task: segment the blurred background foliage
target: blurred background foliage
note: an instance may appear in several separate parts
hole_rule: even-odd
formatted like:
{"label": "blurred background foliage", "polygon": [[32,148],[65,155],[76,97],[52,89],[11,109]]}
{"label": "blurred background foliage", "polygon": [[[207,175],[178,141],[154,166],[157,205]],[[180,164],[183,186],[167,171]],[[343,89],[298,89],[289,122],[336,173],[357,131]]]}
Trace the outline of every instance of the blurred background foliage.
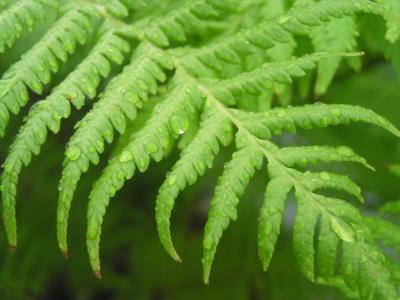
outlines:
{"label": "blurred background foliage", "polygon": [[[201,242],[207,209],[217,178],[221,173],[223,164],[231,155],[233,149],[227,149],[220,154],[213,170],[207,172],[198,184],[183,193],[174,212],[173,229],[178,248],[183,255],[183,264],[177,264],[170,259],[162,248],[155,229],[154,208],[157,191],[166,173],[177,157],[177,152],[172,149],[169,159],[159,164],[152,164],[149,172],[135,176],[112,203],[104,224],[102,245],[103,261],[103,280],[96,280],[90,269],[85,246],[85,238],[87,197],[94,179],[98,176],[101,165],[91,170],[80,183],[72,211],[70,234],[70,259],[66,261],[58,251],[55,230],[57,188],[65,144],[71,134],[74,123],[84,115],[84,110],[65,122],[61,134],[50,138],[39,157],[23,172],[17,204],[20,243],[16,253],[9,252],[4,233],[0,233],[0,299],[74,299],[78,300],[137,299],[165,300],[170,299],[266,299],[270,300],[307,299],[345,299],[334,289],[312,285],[302,277],[296,264],[291,244],[291,221],[296,208],[294,201],[289,201],[283,231],[268,272],[262,273],[256,250],[257,216],[267,179],[265,171],[259,171],[239,206],[239,217],[224,237],[218,252],[210,286],[204,285],[201,278]],[[383,39],[384,23],[375,17],[365,16],[358,19],[362,27],[367,28],[360,37],[360,49],[368,54],[362,58],[363,64],[362,70],[357,73],[344,64],[326,95],[317,97],[307,88],[314,80],[312,75],[302,82],[298,82],[301,93],[296,88],[292,94],[291,105],[316,102],[357,104],[372,109],[400,127],[400,98],[399,85],[396,69],[400,70],[400,45],[389,46]],[[369,126],[353,125],[345,127],[334,127],[306,132],[296,136],[287,134],[279,138],[280,145],[293,144],[348,145],[367,159],[376,169],[376,174],[356,165],[334,165],[335,169],[350,175],[363,188],[366,204],[362,208],[366,215],[373,214],[377,207],[400,196],[399,180],[389,170],[389,165],[400,162],[400,142],[381,130]],[[8,147],[22,120],[14,119],[6,138],[0,141],[0,161],[4,160]],[[0,63],[3,70],[18,56],[13,52],[14,57],[4,57]],[[15,49],[28,47],[31,42],[28,38]],[[306,53],[309,41],[298,40]],[[381,56],[382,51],[391,59],[390,64]],[[139,120],[134,124],[136,128],[144,120]],[[276,105],[278,99],[273,99],[272,105]],[[109,148],[110,154],[118,150]],[[72,66],[66,65],[64,73]],[[118,148],[123,140],[113,146]]]}

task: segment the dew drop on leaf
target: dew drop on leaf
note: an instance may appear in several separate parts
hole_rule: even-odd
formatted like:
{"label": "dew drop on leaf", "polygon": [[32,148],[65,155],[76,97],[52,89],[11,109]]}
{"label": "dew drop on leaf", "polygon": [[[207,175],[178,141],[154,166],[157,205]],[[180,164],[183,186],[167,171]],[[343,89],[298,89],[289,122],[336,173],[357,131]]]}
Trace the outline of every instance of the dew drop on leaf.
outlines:
{"label": "dew drop on leaf", "polygon": [[170,123],[171,128],[174,133],[181,135],[185,133],[189,126],[189,121],[186,117],[180,116],[179,115],[171,118]]}

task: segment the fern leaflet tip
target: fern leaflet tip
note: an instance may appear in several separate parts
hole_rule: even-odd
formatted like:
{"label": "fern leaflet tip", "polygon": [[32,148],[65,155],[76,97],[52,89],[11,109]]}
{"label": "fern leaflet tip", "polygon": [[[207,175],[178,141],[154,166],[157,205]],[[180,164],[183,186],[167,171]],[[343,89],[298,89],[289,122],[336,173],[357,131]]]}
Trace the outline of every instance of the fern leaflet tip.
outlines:
{"label": "fern leaflet tip", "polygon": [[102,279],[102,275],[100,270],[96,270],[95,269],[94,274],[96,278],[96,279],[101,280]]}

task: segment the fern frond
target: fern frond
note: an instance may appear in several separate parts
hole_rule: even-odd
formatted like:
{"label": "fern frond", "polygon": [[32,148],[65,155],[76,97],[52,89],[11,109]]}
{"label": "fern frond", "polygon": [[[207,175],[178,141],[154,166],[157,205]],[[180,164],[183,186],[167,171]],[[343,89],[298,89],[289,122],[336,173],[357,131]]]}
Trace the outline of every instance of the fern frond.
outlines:
{"label": "fern frond", "polygon": [[[269,50],[267,52],[268,61],[281,61],[286,60],[292,56],[297,46],[297,43],[294,36],[290,42],[283,44],[278,44]],[[264,6],[265,13],[268,17],[268,19],[272,19],[285,14],[287,8],[286,1],[279,0],[275,1],[268,1]],[[292,86],[277,84],[274,87],[273,91],[279,98],[279,102],[284,105],[290,101],[290,91],[292,90]],[[250,59],[246,61],[253,61]]]}
{"label": "fern frond", "polygon": [[[341,200],[323,196],[316,192],[320,189],[336,189],[345,191],[361,199],[359,188],[347,178],[339,175],[326,173],[302,173],[290,168],[282,172],[282,165],[272,162],[269,169],[280,177],[282,182],[286,182],[295,189],[295,195],[298,205],[293,230],[293,237],[294,249],[303,273],[309,280],[321,282],[334,285],[332,277],[342,277],[346,285],[357,292],[358,297],[362,299],[377,298],[391,299],[396,297],[396,291],[393,287],[390,276],[385,267],[386,263],[384,258],[374,244],[368,230],[362,221],[358,210],[349,204]],[[263,220],[273,219],[276,223],[266,222],[264,230],[268,232],[277,232],[277,228],[280,224],[282,216],[282,210],[270,212]],[[267,264],[277,238],[273,234],[264,254],[260,254],[261,258],[266,257]],[[342,253],[339,273],[335,273],[336,267],[339,243],[342,243]],[[368,276],[380,273],[379,281],[366,284]],[[316,237],[316,228],[318,221],[320,230],[317,239],[318,252],[314,248],[314,241]],[[258,241],[266,243],[264,238]],[[353,253],[358,253],[358,257],[354,257]],[[259,244],[259,249],[264,249]]]}
{"label": "fern frond", "polygon": [[[388,26],[386,39],[393,43],[400,35],[398,5],[392,0],[326,0],[270,1],[202,0],[178,1],[106,0],[20,0],[10,1],[0,9],[0,53],[11,47],[25,29],[29,30],[40,20],[50,7],[54,7],[57,19],[37,42],[8,69],[0,80],[0,136],[4,133],[11,114],[18,114],[28,101],[30,92],[42,95],[63,63],[74,70],[66,76],[57,76],[58,85],[43,99],[33,104],[6,158],[0,184],[3,201],[3,215],[9,242],[14,249],[17,243],[16,211],[15,207],[18,180],[23,167],[29,164],[33,155],[38,155],[50,132],[60,132],[61,120],[69,117],[73,107],[81,110],[87,98],[98,100],[75,126],[75,131],[67,145],[61,178],[57,212],[57,240],[62,253],[68,254],[67,234],[70,209],[78,182],[92,164],[98,164],[107,144],[111,144],[117,135],[122,136],[101,175],[95,183],[89,197],[86,240],[91,267],[100,278],[100,242],[103,219],[112,198],[137,171],[145,172],[152,161],[159,162],[167,156],[175,143],[184,135],[178,148],[181,156],[167,175],[159,191],[156,203],[156,223],[161,242],[169,255],[177,261],[181,260],[173,244],[171,234],[171,214],[180,192],[197,181],[213,163],[221,148],[228,146],[235,140],[232,157],[225,165],[212,198],[203,238],[203,259],[204,281],[208,282],[218,246],[224,232],[237,217],[237,206],[255,172],[266,164],[266,173],[269,178],[259,216],[258,251],[263,268],[268,269],[281,228],[285,205],[292,190],[297,207],[293,228],[293,246],[301,271],[308,280],[338,288],[346,294],[359,299],[398,299],[385,256],[376,245],[368,227],[373,221],[364,220],[357,208],[343,199],[349,197],[363,202],[360,187],[347,176],[330,171],[307,171],[308,164],[343,162],[357,163],[373,170],[364,158],[346,146],[280,146],[276,136],[287,132],[294,133],[298,130],[359,123],[376,125],[399,137],[400,133],[388,120],[369,110],[358,106],[320,104],[271,108],[273,95],[289,100],[292,82],[317,67],[316,93],[326,92],[343,58],[357,56],[362,53],[346,53],[355,50],[358,31],[354,15],[358,13],[375,14],[386,19]],[[387,239],[399,229],[378,220],[379,228],[375,238]],[[398,204],[387,204],[381,212],[399,212]],[[312,51],[306,50],[308,43],[296,35],[311,36]],[[78,45],[86,45],[82,54],[78,53],[68,62]],[[123,65],[122,71],[112,69],[112,65]],[[389,241],[389,246],[396,246],[398,241],[394,239]],[[309,55],[293,57],[295,51]]]}
{"label": "fern frond", "polygon": [[166,99],[156,106],[152,115],[144,127],[138,132],[132,135],[131,140],[121,153],[111,160],[109,165],[104,171],[101,177],[96,183],[91,194],[87,214],[88,221],[87,238],[87,242],[90,259],[92,267],[96,274],[100,274],[99,248],[101,227],[103,218],[110,199],[123,185],[126,180],[132,178],[136,168],[141,172],[146,171],[151,159],[159,161],[165,156],[169,146],[171,138],[177,138],[187,130],[188,123],[187,121],[188,115],[195,113],[196,109],[201,105],[201,95],[191,86],[186,84],[182,84],[169,95],[167,95]]}
{"label": "fern frond", "polygon": [[6,230],[10,244],[16,248],[17,239],[15,215],[15,205],[16,189],[19,175],[23,166],[27,166],[31,160],[32,154],[38,155],[42,144],[46,141],[47,131],[49,130],[56,134],[60,129],[61,119],[70,117],[72,104],[79,110],[84,104],[85,97],[94,98],[97,94],[96,90],[101,82],[101,78],[106,78],[110,72],[112,63],[118,64],[122,63],[124,54],[128,52],[130,48],[129,44],[118,36],[113,29],[109,29],[102,35],[97,44],[79,66],[72,72],[67,77],[46,99],[38,102],[33,106],[10,149],[9,154],[4,164],[4,170],[1,180],[1,186],[4,210],[3,215],[7,225]]}
{"label": "fern frond", "polygon": [[[265,113],[251,113],[225,107],[226,101],[219,102],[212,92],[212,88],[207,87],[207,83],[199,83],[188,73],[179,73],[188,83],[197,85],[197,89],[206,97],[206,107],[210,106],[238,129],[239,133],[251,141],[252,148],[247,148],[246,153],[256,151],[266,158],[270,165],[277,165],[284,170],[285,178],[291,182],[299,198],[304,199],[304,193],[315,195],[315,201],[321,202],[325,197],[332,207],[328,208],[322,207],[320,212],[316,210],[316,219],[322,211],[331,213],[329,221],[334,223],[334,232],[339,239],[349,242],[353,239],[352,235],[344,230],[349,226],[346,222],[347,218],[359,213],[353,206],[347,205],[350,215],[341,219],[341,211],[330,212],[339,207],[343,201],[329,198],[316,194],[315,191],[324,188],[333,188],[346,191],[360,199],[360,192],[358,187],[346,177],[333,174],[333,182],[329,184],[324,184],[323,180],[330,179],[330,173],[312,174],[307,173],[306,178],[314,177],[314,184],[306,183],[301,173],[285,165],[277,159],[279,148],[265,139],[277,134],[281,134],[282,130],[294,131],[298,127],[309,129],[313,127],[325,127],[329,125],[346,124],[350,122],[362,122],[374,124],[388,130],[397,136],[400,132],[387,120],[368,110],[358,107],[343,105],[310,105],[299,108],[275,109]],[[93,269],[99,277],[100,264],[98,255],[100,238],[101,223],[110,199],[122,186],[125,179],[131,178],[137,166],[141,170],[146,170],[149,163],[149,153],[139,147],[135,149],[132,145],[136,145],[134,139],[127,151],[122,151],[120,155],[112,160],[101,177],[96,183],[91,195],[88,213],[88,249]],[[213,207],[226,207],[225,213],[210,213],[209,225],[206,231],[206,237],[204,241],[204,279],[208,281],[210,269],[219,239],[231,220],[234,216],[237,202],[240,195],[246,186],[250,177],[241,183],[235,179],[236,171],[231,174],[228,170],[222,178],[232,179],[236,185],[223,182],[215,195],[237,193],[232,199],[216,196]],[[179,190],[196,180],[198,174],[203,174],[206,164],[196,162],[200,158],[194,158],[194,167],[199,169],[194,172],[191,166],[178,169],[180,173],[171,173],[162,188],[157,203],[157,221],[161,239],[167,250],[176,260],[180,259],[171,242],[169,227],[169,219],[173,205]],[[328,158],[324,157],[325,161],[355,161],[367,164],[346,147],[335,149],[324,149],[330,154],[335,154],[344,158],[332,156]],[[300,263],[303,270],[309,270],[305,274],[310,280],[314,280],[314,269],[307,269],[314,260],[314,253],[307,242],[302,248]],[[304,222],[309,226],[309,234],[304,241],[313,241],[315,223]],[[214,153],[219,149],[211,144],[213,150],[206,152],[200,148],[207,159],[211,161]],[[244,161],[254,162],[258,161],[254,155],[245,156]],[[205,141],[206,147],[216,139],[210,133],[209,142]],[[227,170],[235,168],[239,163],[235,160]],[[152,135],[141,138],[139,144],[147,141]],[[254,168],[249,167],[248,177],[254,172]],[[264,254],[264,261],[268,261],[270,254]],[[181,71],[179,63],[175,63],[177,69]],[[387,294],[393,293],[393,289],[388,289]],[[381,261],[372,266],[378,268]],[[230,190],[230,186],[235,186],[235,190]],[[357,287],[363,286],[360,280]],[[309,156],[315,159],[319,155]],[[317,180],[316,176],[320,176],[322,180]],[[271,245],[265,249],[272,250]],[[293,177],[298,178],[295,183]],[[187,149],[191,147],[190,142]],[[163,155],[158,156],[160,160]]]}
{"label": "fern frond", "polygon": [[[272,174],[284,173],[281,183],[285,180],[289,182],[287,187],[288,191],[293,185],[296,192],[296,196],[299,202],[299,210],[296,217],[294,232],[294,246],[304,275],[314,282],[314,251],[312,247],[314,239],[314,232],[317,220],[320,214],[335,211],[335,220],[329,215],[329,220],[334,223],[334,230],[337,236],[344,241],[351,242],[354,236],[344,229],[350,226],[344,220],[352,220],[358,213],[356,209],[340,200],[328,198],[314,193],[314,191],[323,188],[332,188],[346,191],[360,199],[360,190],[354,183],[350,182],[348,178],[336,175],[332,177],[329,173],[312,174],[308,173],[304,175],[290,168],[277,160],[276,154],[279,150],[273,144],[260,142],[255,134],[248,128],[247,133],[253,137],[252,147],[258,147],[268,160]],[[324,127],[330,124],[348,123],[350,121],[362,121],[380,126],[398,135],[400,133],[390,125],[385,120],[371,112],[365,111],[354,113],[352,118],[345,117],[345,111],[350,108],[355,111],[359,108],[332,106],[342,112],[335,117],[344,116],[332,123],[330,117],[325,116],[324,111],[329,112],[329,106],[323,107],[318,108],[319,113],[307,115],[307,113],[302,114],[301,121],[292,115],[282,122],[282,126],[292,121],[293,123],[285,127],[291,131],[295,129],[297,125],[308,128],[315,127]],[[214,247],[209,247],[208,243],[204,242],[204,256],[205,262],[204,271],[205,279],[208,280],[212,259],[215,253]],[[274,126],[280,123],[273,121],[271,115],[275,115],[275,110],[269,111],[269,116],[265,130],[279,135],[281,130]],[[259,246],[259,249],[265,249],[267,253],[260,253],[263,263],[267,264],[271,255],[272,243],[276,240],[272,234],[272,241],[266,246]],[[230,111],[236,115],[235,121],[242,123],[244,127],[249,126],[250,119],[255,119],[253,113],[241,112],[241,114],[250,116],[244,119],[238,115],[234,109]],[[230,220],[223,219],[223,215],[218,226],[214,224],[213,228],[226,228]],[[245,179],[242,186],[232,182],[230,188],[225,187],[232,192],[231,187],[235,187],[234,190],[244,188],[247,184]],[[293,111],[293,107],[286,109],[275,109],[279,111]],[[320,204],[309,204],[310,197]],[[260,234],[260,242],[265,242],[265,235]],[[216,239],[212,241],[214,245],[218,245],[219,233]],[[276,229],[268,228],[268,232],[277,232]],[[343,220],[341,218],[343,213],[347,212]],[[353,153],[346,151],[345,156]],[[262,220],[269,219],[263,215]],[[220,216],[212,218],[219,220]],[[328,204],[333,206],[327,209]],[[280,114],[284,119],[286,115]],[[307,125],[303,125],[306,119]],[[222,204],[225,200],[219,200]],[[270,224],[266,224],[270,226],[277,226]],[[374,114],[368,117],[369,113]],[[262,120],[258,119],[257,124]],[[321,122],[321,118],[326,121]],[[250,155],[246,159],[251,159]],[[234,211],[231,207],[230,212]]]}
{"label": "fern frond", "polygon": [[5,52],[7,48],[11,48],[25,30],[31,31],[35,27],[37,23],[43,21],[45,17],[46,10],[51,9],[51,6],[56,6],[57,2],[53,0],[24,0],[22,1],[17,1],[0,13],[0,53]]}
{"label": "fern frond", "polygon": [[[60,246],[62,251],[66,252],[66,221],[70,205],[76,185],[82,173],[86,172],[90,163],[97,163],[104,148],[104,140],[111,144],[113,137],[114,127],[122,135],[125,131],[125,118],[133,119],[136,115],[135,103],[140,108],[142,101],[146,100],[149,94],[154,94],[157,90],[157,81],[165,80],[163,68],[171,68],[174,64],[168,56],[152,47],[144,46],[138,50],[131,63],[122,74],[114,79],[92,111],[88,113],[78,125],[75,133],[68,145],[66,152],[66,159],[64,163],[63,173],[60,184],[59,212],[62,216],[59,223],[63,229],[59,229]],[[316,54],[316,55],[291,61],[269,69],[265,65],[256,75],[261,76],[258,81],[269,77],[269,82],[281,81],[283,76],[288,77],[293,74],[298,76],[305,73],[301,70],[313,67],[312,61],[317,60],[328,54]],[[242,78],[235,78],[231,81],[223,82],[219,87],[223,92],[214,91],[217,95],[221,95],[232,86],[232,91],[236,88],[249,86],[254,80],[249,74],[244,74]],[[127,96],[121,99],[115,97],[117,92]],[[288,71],[284,70],[283,66],[287,66]],[[137,76],[137,81],[130,81]],[[126,84],[129,80],[132,84]]]}
{"label": "fern frond", "polygon": [[[172,208],[179,191],[184,189],[187,184],[193,184],[198,176],[204,175],[205,166],[212,167],[212,159],[218,150],[218,144],[215,145],[219,135],[211,135],[220,131],[221,141],[224,145],[229,139],[230,132],[228,119],[214,108],[207,106],[208,111],[213,111],[213,115],[218,116],[219,122],[215,120],[209,127],[204,123],[212,121],[205,120],[197,136],[182,154],[181,160],[177,163],[167,178],[161,189],[157,199],[156,212],[157,226],[161,240],[166,250],[175,260],[180,261],[179,256],[173,246],[169,227]],[[266,88],[271,88],[272,84],[276,82],[290,81],[290,76],[300,76],[305,74],[304,70],[309,69],[315,66],[314,61],[322,57],[327,54],[317,54],[313,56],[290,60],[289,61],[275,64],[268,64],[252,72],[243,74],[221,82],[212,88],[212,93],[214,97],[227,105],[233,104],[235,100],[232,94],[250,89],[253,94],[256,89],[262,90]],[[170,180],[177,181],[176,185],[171,185]],[[179,189],[175,188],[178,184]]]}
{"label": "fern frond", "polygon": [[158,20],[150,19],[142,23],[143,24],[134,25],[129,29],[132,35],[136,36],[141,41],[146,40],[161,48],[167,47],[173,42],[183,42],[187,41],[187,35],[204,30],[204,26],[207,21],[211,19],[217,19],[223,17],[229,12],[234,11],[234,0],[224,0],[220,1],[212,0],[190,0],[180,7],[171,11],[168,15],[164,16]]}
{"label": "fern frond", "polygon": [[220,144],[227,145],[231,142],[233,130],[232,126],[227,118],[218,112],[214,107],[207,105],[203,113],[200,128],[194,138],[183,151],[178,161],[167,175],[165,180],[159,191],[156,203],[156,217],[157,227],[160,239],[164,247],[171,257],[177,261],[181,260],[174,247],[172,242],[170,230],[170,219],[174,203],[180,192],[185,189],[187,185],[191,185],[195,183],[199,177],[203,175],[206,169],[212,167],[214,158],[220,150]]}
{"label": "fern frond", "polygon": [[228,227],[231,220],[237,220],[237,214],[236,205],[238,205],[239,199],[243,194],[246,187],[253,176],[256,170],[261,168],[264,158],[263,152],[258,147],[254,147],[253,143],[247,140],[247,136],[238,131],[236,141],[238,150],[233,155],[232,160],[225,165],[224,172],[219,179],[213,198],[211,202],[203,240],[204,255],[202,260],[204,272],[204,282],[208,284],[212,263],[221,237],[224,230]]}
{"label": "fern frond", "polygon": [[[345,17],[328,20],[311,29],[308,34],[312,42],[315,51],[319,51],[323,52],[327,51],[338,52],[349,52],[354,51],[357,43],[356,39],[358,35],[357,25],[353,16],[343,16]],[[318,72],[315,87],[315,91],[317,95],[324,94],[329,86],[341,62],[341,57],[336,57],[321,61],[318,68]],[[296,0],[294,3],[294,9],[298,9],[304,6],[309,6],[318,1],[310,0]]]}
{"label": "fern frond", "polygon": [[289,167],[300,166],[304,166],[308,164],[315,164],[319,162],[323,162],[327,163],[334,162],[352,162],[359,163],[369,169],[374,170],[374,168],[370,165],[369,165],[365,159],[357,154],[351,149],[345,146],[336,147],[322,146],[300,146],[296,147],[293,146],[289,147],[280,148],[276,155],[277,159]]}
{"label": "fern frond", "polygon": [[328,60],[333,58],[343,56],[351,57],[360,55],[363,53],[349,53],[345,54],[327,53],[315,53],[310,55],[306,55],[302,57],[294,58],[273,63],[267,63],[252,71],[248,72],[244,72],[230,79],[220,81],[212,88],[214,96],[219,100],[227,104],[233,101],[229,100],[235,97],[231,94],[242,94],[244,93],[253,94],[272,89],[274,84],[284,84],[286,85],[292,83],[292,78],[304,76],[306,72],[316,67],[316,63],[322,60]]}
{"label": "fern frond", "polygon": [[351,122],[361,122],[375,125],[384,129],[396,136],[400,136],[400,131],[392,125],[389,121],[370,110],[362,107],[349,105],[334,104],[330,105],[319,103],[299,107],[277,108],[264,113],[256,113],[246,112],[235,109],[231,109],[232,113],[244,123],[248,129],[257,135],[265,135],[267,131],[278,136],[282,131],[295,132],[297,128],[308,129],[315,127],[325,127],[331,125],[348,124]]}
{"label": "fern frond", "polygon": [[361,188],[350,179],[346,176],[328,172],[306,172],[302,175],[306,185],[309,190],[314,192],[321,189],[328,189],[342,191],[346,192],[350,195],[355,196],[360,202],[364,202],[361,193]]}
{"label": "fern frond", "polygon": [[8,123],[11,114],[18,114],[21,107],[25,106],[29,98],[28,91],[31,90],[37,94],[42,94],[44,85],[50,83],[52,73],[56,73],[60,67],[60,62],[65,63],[68,59],[68,55],[75,52],[77,44],[85,44],[93,29],[92,24],[94,16],[93,12],[84,8],[77,8],[69,11],[63,16],[58,21],[34,47],[24,54],[20,60],[9,68],[4,74],[0,80],[0,136],[4,135],[5,128]]}
{"label": "fern frond", "polygon": [[62,176],[59,187],[58,226],[58,236],[60,248],[63,252],[67,251],[66,237],[68,213],[76,186],[82,173],[87,172],[90,163],[98,164],[99,156],[104,150],[104,142],[112,143],[114,128],[121,134],[125,133],[126,125],[126,119],[135,119],[137,112],[149,96],[157,92],[158,83],[166,79],[165,70],[171,66],[167,57],[149,47],[143,46],[136,50],[129,65],[124,68],[123,72],[112,80],[99,100],[91,111],[77,124],[75,133],[68,143]]}
{"label": "fern frond", "polygon": [[[356,23],[353,17],[345,17],[343,18],[333,20],[319,27],[315,28],[310,35],[311,35],[313,45],[315,50],[317,51],[348,52],[355,51],[356,39],[358,35],[358,31],[356,27]],[[335,74],[340,65],[341,57],[337,57],[324,60],[319,63],[317,80],[315,87],[315,91],[317,95],[324,94],[332,81]]]}
{"label": "fern frond", "polygon": [[316,264],[319,269],[321,274],[326,278],[335,277],[336,259],[338,246],[340,242],[340,236],[336,235],[332,225],[328,217],[321,217],[320,220],[317,252],[318,253],[317,258]]}
{"label": "fern frond", "polygon": [[[235,35],[227,37],[221,40],[201,48],[185,58],[182,62],[182,65],[195,76],[202,76],[198,70],[200,65],[213,69],[217,66],[224,62],[233,63],[239,63],[242,57],[254,52],[258,49],[268,50],[277,45],[292,42],[292,34],[308,34],[309,30],[323,24],[326,20],[343,18],[359,12],[376,14],[384,16],[392,14],[382,6],[368,0],[357,0],[353,1],[341,0],[334,1],[322,1],[311,5],[307,5],[292,9],[288,13],[266,21],[254,27],[239,32]],[[334,49],[330,49],[329,52],[334,52]]]}
{"label": "fern frond", "polygon": [[283,218],[284,208],[288,194],[292,188],[292,184],[279,174],[274,173],[278,170],[269,166],[268,168],[268,172],[271,177],[266,189],[263,203],[260,209],[258,233],[258,252],[264,271],[266,271],[268,267],[273,254],[276,242],[280,232],[282,220]]}

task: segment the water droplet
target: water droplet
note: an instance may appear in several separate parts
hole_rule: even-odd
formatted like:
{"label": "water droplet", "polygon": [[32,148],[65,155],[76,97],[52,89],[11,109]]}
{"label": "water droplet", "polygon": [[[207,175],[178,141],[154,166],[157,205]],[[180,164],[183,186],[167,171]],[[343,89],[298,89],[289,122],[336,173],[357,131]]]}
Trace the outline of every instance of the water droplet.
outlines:
{"label": "water droplet", "polygon": [[173,132],[178,134],[181,135],[188,129],[189,125],[189,121],[186,117],[180,116],[179,115],[171,118],[170,123],[171,128]]}
{"label": "water droplet", "polygon": [[74,147],[69,148],[66,153],[67,158],[72,161],[76,161],[80,157],[81,153],[81,151],[78,147],[72,146]]}
{"label": "water droplet", "polygon": [[125,151],[121,153],[119,161],[122,163],[126,163],[129,162],[133,160],[133,158],[132,154],[128,151]]}

